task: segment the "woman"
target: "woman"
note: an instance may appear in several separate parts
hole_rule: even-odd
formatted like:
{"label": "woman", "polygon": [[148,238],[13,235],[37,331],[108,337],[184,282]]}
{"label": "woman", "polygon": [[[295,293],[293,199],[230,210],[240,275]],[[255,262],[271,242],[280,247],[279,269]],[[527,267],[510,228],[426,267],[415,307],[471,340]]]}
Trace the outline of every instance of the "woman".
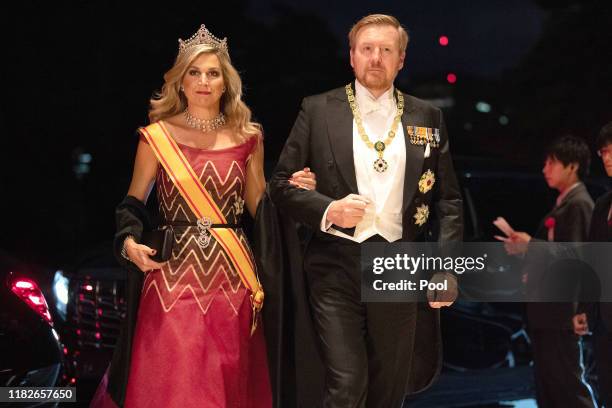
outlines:
{"label": "woman", "polygon": [[[175,64],[164,76],[165,83],[160,93],[151,100],[150,125],[141,129],[133,176],[126,200],[117,208],[118,230],[115,243],[127,263],[135,265],[144,274],[135,327],[123,329],[121,342],[111,364],[109,390],[116,404],[128,407],[270,407],[272,403],[263,334],[257,323],[263,295],[254,270],[254,261],[245,235],[239,224],[244,205],[253,217],[265,188],[261,127],[251,120],[251,111],[241,100],[241,79],[229,59],[226,39],[218,40],[203,27],[187,41],[179,40],[179,51]],[[144,205],[155,182],[162,223],[174,227],[174,242],[172,255],[168,262],[159,263],[152,260],[155,250],[139,242],[147,223]],[[293,175],[292,184],[304,188],[314,188],[314,175],[305,169]],[[103,381],[91,406],[111,405]],[[128,385],[124,393],[117,384],[117,379]],[[128,367],[124,373],[117,372],[123,364]]]}

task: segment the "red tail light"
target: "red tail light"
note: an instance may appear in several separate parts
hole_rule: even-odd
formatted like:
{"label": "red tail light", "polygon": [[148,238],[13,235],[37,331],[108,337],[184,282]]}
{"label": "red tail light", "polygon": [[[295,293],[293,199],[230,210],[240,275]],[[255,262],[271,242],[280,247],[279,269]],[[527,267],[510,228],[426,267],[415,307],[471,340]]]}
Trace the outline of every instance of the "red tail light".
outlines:
{"label": "red tail light", "polygon": [[29,279],[19,278],[12,281],[11,286],[11,290],[31,308],[35,311],[46,321],[51,325],[53,324],[49,309],[46,301],[42,292],[36,283]]}

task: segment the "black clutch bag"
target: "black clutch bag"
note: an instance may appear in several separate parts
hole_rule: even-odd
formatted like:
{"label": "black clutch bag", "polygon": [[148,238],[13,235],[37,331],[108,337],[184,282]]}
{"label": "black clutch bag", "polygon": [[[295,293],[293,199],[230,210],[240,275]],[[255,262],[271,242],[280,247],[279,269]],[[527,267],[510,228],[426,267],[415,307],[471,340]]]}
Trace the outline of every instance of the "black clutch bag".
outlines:
{"label": "black clutch bag", "polygon": [[149,257],[156,262],[164,262],[169,260],[172,254],[172,250],[174,242],[174,233],[172,227],[166,225],[153,230],[143,232],[142,237],[142,244],[156,250],[156,255]]}

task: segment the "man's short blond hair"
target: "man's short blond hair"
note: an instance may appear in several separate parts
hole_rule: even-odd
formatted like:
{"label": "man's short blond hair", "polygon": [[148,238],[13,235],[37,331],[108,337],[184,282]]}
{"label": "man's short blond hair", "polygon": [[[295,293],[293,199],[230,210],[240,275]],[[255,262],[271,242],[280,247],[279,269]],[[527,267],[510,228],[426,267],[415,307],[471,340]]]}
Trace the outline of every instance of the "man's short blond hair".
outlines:
{"label": "man's short blond hair", "polygon": [[398,20],[393,16],[381,14],[372,14],[364,17],[354,24],[348,35],[350,47],[353,49],[355,44],[357,33],[363,28],[368,25],[387,25],[395,27],[398,31],[399,35],[399,44],[401,52],[405,52],[409,41],[409,37],[407,31],[403,28]]}

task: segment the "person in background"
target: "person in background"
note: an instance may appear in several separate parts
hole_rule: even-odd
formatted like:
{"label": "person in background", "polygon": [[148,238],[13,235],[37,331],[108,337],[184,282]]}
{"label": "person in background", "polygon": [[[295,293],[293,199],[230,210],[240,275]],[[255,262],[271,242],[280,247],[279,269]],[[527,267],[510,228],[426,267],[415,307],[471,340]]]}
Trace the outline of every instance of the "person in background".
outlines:
{"label": "person in background", "polygon": [[[594,340],[595,362],[600,403],[604,406],[608,407],[612,406],[612,303],[607,302],[580,304],[579,311],[573,318],[574,332],[578,335],[586,335],[589,331],[589,326],[593,328]],[[590,225],[589,242],[612,242],[612,190],[598,198],[595,204]],[[596,147],[598,155],[601,159],[607,175],[612,178],[612,121],[603,127],[598,135]]]}
{"label": "person in background", "polygon": [[[584,368],[582,364],[582,345],[578,336],[573,332],[572,318],[576,312],[575,302],[528,302],[526,306],[529,331],[531,339],[535,369],[536,397],[539,408],[556,407],[594,407],[595,403],[590,386],[584,379]],[[563,136],[555,141],[548,147],[542,172],[549,187],[559,192],[554,207],[542,220],[533,237],[525,232],[515,232],[506,239],[506,250],[513,255],[524,254],[529,251],[529,243],[535,241],[564,242],[581,242],[587,240],[593,207],[593,202],[582,180],[588,174],[590,162],[590,151],[587,144],[581,139],[571,136]],[[527,288],[536,284],[537,277],[527,275]]]}

